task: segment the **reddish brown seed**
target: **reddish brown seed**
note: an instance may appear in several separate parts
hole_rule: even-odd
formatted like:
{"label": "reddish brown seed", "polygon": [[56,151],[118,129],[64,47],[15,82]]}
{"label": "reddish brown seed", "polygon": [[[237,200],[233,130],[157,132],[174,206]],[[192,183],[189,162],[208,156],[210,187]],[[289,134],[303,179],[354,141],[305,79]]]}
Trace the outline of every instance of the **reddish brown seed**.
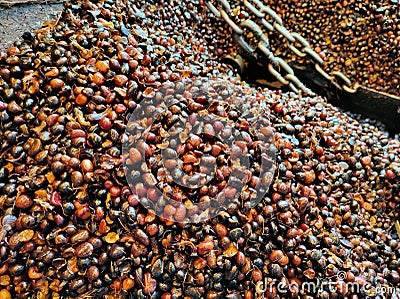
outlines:
{"label": "reddish brown seed", "polygon": [[59,214],[55,214],[57,215],[54,215],[54,222],[58,227],[59,225],[59,227],[64,225],[65,221],[65,218]]}
{"label": "reddish brown seed", "polygon": [[78,158],[72,157],[69,161],[69,166],[72,168],[78,168],[80,165],[80,160]]}
{"label": "reddish brown seed", "polygon": [[71,131],[70,136],[72,139],[82,137],[86,137],[86,132],[80,129],[75,129]]}
{"label": "reddish brown seed", "polygon": [[235,188],[231,186],[227,186],[224,191],[225,194],[228,198],[233,199],[235,196],[237,191],[236,188]]}
{"label": "reddish brown seed", "polygon": [[79,171],[73,171],[71,175],[71,181],[73,186],[76,187],[81,186],[83,184],[84,178],[81,172]]}
{"label": "reddish brown seed", "polygon": [[308,185],[309,184],[313,183],[315,179],[316,178],[315,173],[312,169],[311,171],[306,171],[304,174],[304,183]]}
{"label": "reddish brown seed", "polygon": [[143,288],[143,292],[148,295],[152,294],[155,291],[157,284],[156,280],[152,278],[151,273],[145,273],[144,275]]}
{"label": "reddish brown seed", "polygon": [[207,263],[210,268],[215,268],[217,265],[217,261],[215,251],[212,251],[207,255],[206,260],[207,258]]}
{"label": "reddish brown seed", "polygon": [[157,218],[155,213],[154,212],[154,211],[149,210],[146,216],[145,217],[144,221],[146,222],[144,223],[153,223],[156,219]]}
{"label": "reddish brown seed", "polygon": [[114,78],[114,84],[119,87],[123,87],[128,82],[128,78],[124,75],[115,75]]}
{"label": "reddish brown seed", "polygon": [[253,299],[253,294],[251,290],[246,290],[244,294],[244,299]]}
{"label": "reddish brown seed", "polygon": [[46,119],[46,124],[50,127],[57,123],[58,119],[59,119],[59,115],[57,114],[53,114],[49,115]]}
{"label": "reddish brown seed", "polygon": [[170,80],[174,82],[175,81],[177,81],[181,79],[181,78],[180,74],[173,72],[175,73],[171,73],[170,76]]}
{"label": "reddish brown seed", "polygon": [[26,242],[30,241],[34,237],[35,231],[31,229],[27,229],[19,233],[19,241],[22,242]]}
{"label": "reddish brown seed", "polygon": [[213,137],[215,135],[215,131],[214,130],[213,125],[209,124],[205,124],[204,127],[204,134],[210,137]]}
{"label": "reddish brown seed", "polygon": [[94,220],[99,221],[101,221],[104,217],[104,211],[103,207],[96,207],[94,215]]}
{"label": "reddish brown seed", "polygon": [[143,183],[140,182],[135,185],[135,191],[138,197],[142,197],[146,195],[147,194],[147,190]]}
{"label": "reddish brown seed", "polygon": [[120,279],[115,279],[110,286],[111,289],[115,291],[114,292],[120,291],[122,286],[121,287],[121,283]]}
{"label": "reddish brown seed", "polygon": [[287,255],[283,255],[278,261],[278,262],[281,266],[285,266],[289,263],[289,259]]}
{"label": "reddish brown seed", "polygon": [[105,219],[102,219],[100,222],[99,226],[98,231],[100,234],[105,234],[109,231],[109,227],[108,227],[106,222]]}
{"label": "reddish brown seed", "polygon": [[65,85],[63,84],[65,84],[63,80],[57,78],[50,80],[50,86],[54,89],[59,89]]}
{"label": "reddish brown seed", "polygon": [[52,68],[50,71],[46,72],[45,76],[49,78],[53,78],[58,76],[59,75],[59,71],[58,68]]}
{"label": "reddish brown seed", "polygon": [[216,131],[220,131],[224,129],[224,124],[220,121],[216,121],[213,123],[213,127]]}
{"label": "reddish brown seed", "polygon": [[182,168],[184,172],[189,173],[191,173],[193,170],[193,165],[191,164],[185,164]]}
{"label": "reddish brown seed", "polygon": [[128,63],[131,70],[134,71],[136,70],[139,64],[137,60],[130,60],[129,63]]}
{"label": "reddish brown seed", "polygon": [[184,204],[181,204],[177,207],[174,217],[176,221],[183,221],[186,217],[186,208]]}
{"label": "reddish brown seed", "polygon": [[227,234],[227,228],[225,227],[226,226],[220,223],[217,223],[214,228],[215,231],[217,235],[221,238],[226,236]]}
{"label": "reddish brown seed", "polygon": [[162,294],[161,299],[172,299],[172,294],[170,292],[166,292]]}
{"label": "reddish brown seed", "polygon": [[81,163],[81,167],[83,172],[91,172],[95,169],[94,168],[92,161],[88,159],[84,159]]}
{"label": "reddish brown seed", "polygon": [[103,73],[107,73],[109,70],[109,65],[108,61],[97,61],[95,67],[96,65],[97,70]]}
{"label": "reddish brown seed", "polygon": [[17,197],[15,202],[15,206],[20,209],[26,209],[32,206],[33,202],[32,198],[29,196],[25,194],[23,194]]}
{"label": "reddish brown seed", "polygon": [[145,54],[142,60],[142,65],[146,66],[150,65],[152,60],[150,56],[146,54],[146,56]]}
{"label": "reddish brown seed", "polygon": [[258,269],[254,269],[252,272],[252,278],[254,282],[255,283],[256,283],[262,280],[262,274],[261,270]]}
{"label": "reddish brown seed", "polygon": [[217,145],[212,145],[212,147],[211,154],[215,157],[217,157],[219,155],[221,151],[221,147]]}
{"label": "reddish brown seed", "polygon": [[274,108],[274,111],[277,113],[282,113],[283,109],[284,109],[284,105],[282,103],[278,103]]}
{"label": "reddish brown seed", "polygon": [[116,120],[118,116],[116,112],[113,110],[111,110],[107,116],[111,121],[115,121]]}
{"label": "reddish brown seed", "polygon": [[28,269],[28,277],[31,279],[39,279],[43,277],[43,273],[41,273],[39,272],[37,267],[35,266],[33,266]]}
{"label": "reddish brown seed", "polygon": [[303,271],[304,276],[305,276],[309,279],[314,279],[315,275],[315,270],[310,268]]}
{"label": "reddish brown seed", "polygon": [[194,281],[196,285],[203,286],[205,283],[205,277],[203,273],[200,272],[198,273],[194,276]]}
{"label": "reddish brown seed", "polygon": [[92,215],[90,210],[89,209],[87,205],[83,205],[76,209],[75,214],[75,216],[79,218],[80,219],[84,220],[88,219]]}
{"label": "reddish brown seed", "polygon": [[135,233],[135,236],[137,240],[141,243],[146,246],[149,245],[150,242],[148,237],[144,231],[140,229],[137,229]]}
{"label": "reddish brown seed", "polygon": [[202,140],[201,137],[200,137],[197,135],[192,134],[192,136],[191,134],[189,138],[188,137],[187,143],[191,145],[195,148],[197,148],[200,144]]}
{"label": "reddish brown seed", "polygon": [[92,78],[92,82],[97,85],[101,85],[104,84],[105,80],[104,76],[99,72],[97,72],[93,74]]}
{"label": "reddish brown seed", "polygon": [[361,161],[362,165],[367,166],[371,164],[371,157],[367,156],[363,157],[362,157]]}
{"label": "reddish brown seed", "polygon": [[186,152],[187,148],[186,150],[186,145],[184,144],[179,144],[176,149],[176,152],[180,155],[182,155]]}
{"label": "reddish brown seed", "polygon": [[135,286],[135,282],[132,278],[128,277],[124,279],[122,285],[122,289],[126,291],[130,290],[131,289]]}
{"label": "reddish brown seed", "polygon": [[146,229],[147,233],[151,236],[155,236],[158,232],[159,231],[158,226],[157,224],[150,224]]}
{"label": "reddish brown seed", "polygon": [[184,163],[194,163],[198,162],[198,160],[196,156],[192,154],[188,153],[189,154],[185,154],[183,158]]}
{"label": "reddish brown seed", "polygon": [[13,250],[14,250],[20,246],[21,244],[20,240],[19,235],[18,233],[14,233],[14,235],[13,233],[9,239],[8,243],[10,248]]}
{"label": "reddish brown seed", "polygon": [[395,174],[391,169],[387,169],[385,172],[387,178],[390,179],[394,179],[396,175]]}
{"label": "reddish brown seed", "polygon": [[52,204],[54,206],[60,206],[62,205],[62,201],[61,197],[59,193],[55,191],[54,190],[51,194],[50,199],[50,204]]}
{"label": "reddish brown seed", "polygon": [[121,193],[121,189],[117,186],[112,186],[109,191],[111,196],[114,197],[116,197],[120,195]]}
{"label": "reddish brown seed", "polygon": [[158,199],[160,195],[160,191],[159,191],[155,188],[152,187],[147,190],[147,195],[148,199],[153,200],[154,200],[154,201]]}
{"label": "reddish brown seed", "polygon": [[361,204],[362,208],[363,208],[367,211],[371,211],[373,207],[371,203],[369,202],[364,202]]}
{"label": "reddish brown seed", "polygon": [[274,263],[280,260],[284,255],[284,253],[280,250],[274,250],[270,253],[269,258],[272,263]]}
{"label": "reddish brown seed", "polygon": [[194,264],[193,264],[195,269],[200,270],[206,267],[207,265],[207,260],[205,258],[199,257],[194,260]]}
{"label": "reddish brown seed", "polygon": [[347,274],[346,276],[346,280],[349,282],[354,282],[355,278],[355,276],[353,272],[351,271],[347,271],[346,274]]}
{"label": "reddish brown seed", "polygon": [[119,51],[118,54],[118,58],[121,60],[129,61],[130,59],[130,58],[129,54],[125,51]]}
{"label": "reddish brown seed", "polygon": [[75,99],[75,103],[78,105],[82,106],[87,104],[88,100],[87,96],[83,94],[78,94]]}
{"label": "reddish brown seed", "polygon": [[237,265],[242,266],[246,264],[246,257],[243,252],[239,251],[236,256],[236,261]]}
{"label": "reddish brown seed", "polygon": [[161,80],[163,81],[167,81],[169,78],[169,77],[168,73],[164,72],[161,72],[160,75]]}
{"label": "reddish brown seed", "polygon": [[119,69],[121,67],[119,61],[116,59],[113,58],[109,60],[109,62],[110,68],[115,69]]}
{"label": "reddish brown seed", "polygon": [[129,152],[130,163],[135,164],[139,163],[142,159],[142,155],[141,155],[140,151],[135,148],[131,148],[130,147]]}
{"label": "reddish brown seed", "polygon": [[111,120],[107,117],[103,117],[99,122],[100,127],[104,130],[106,131],[111,129],[112,125],[112,124]]}
{"label": "reddish brown seed", "polygon": [[164,209],[164,215],[167,217],[175,214],[176,212],[176,208],[173,206],[169,204],[165,206]]}
{"label": "reddish brown seed", "polygon": [[116,105],[115,105],[114,109],[117,114],[121,114],[125,112],[127,109],[125,105],[123,104],[118,104]]}
{"label": "reddish brown seed", "polygon": [[214,242],[212,241],[203,241],[199,243],[197,250],[199,255],[204,255],[210,252],[214,247]]}
{"label": "reddish brown seed", "polygon": [[8,265],[9,264],[5,263],[0,267],[0,275],[2,275],[6,273],[8,269]]}
{"label": "reddish brown seed", "polygon": [[128,197],[128,201],[129,205],[134,207],[137,206],[138,202],[139,204],[139,199],[137,194],[133,194]]}
{"label": "reddish brown seed", "polygon": [[221,247],[225,249],[222,254],[226,257],[230,258],[234,256],[238,253],[238,250],[234,243],[230,242],[229,238],[227,237],[225,237],[221,239],[220,244],[221,242]]}

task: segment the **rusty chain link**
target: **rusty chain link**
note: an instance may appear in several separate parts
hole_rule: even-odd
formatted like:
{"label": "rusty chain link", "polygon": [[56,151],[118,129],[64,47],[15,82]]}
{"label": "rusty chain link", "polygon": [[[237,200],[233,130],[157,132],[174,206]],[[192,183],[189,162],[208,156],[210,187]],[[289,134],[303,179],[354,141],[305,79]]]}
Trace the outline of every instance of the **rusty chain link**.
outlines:
{"label": "rusty chain link", "polygon": [[[254,21],[248,18],[238,24],[233,21],[231,17],[235,17],[234,11],[227,0],[213,0],[217,3],[216,7],[212,2],[208,0],[204,2],[208,9],[216,18],[224,20],[232,30],[234,39],[247,54],[255,56],[256,49],[263,53],[268,60],[268,70],[281,84],[287,86],[292,90],[297,93],[301,91],[308,95],[315,94],[309,89],[296,77],[292,68],[281,58],[274,55],[271,51],[267,33]],[[240,0],[244,5],[254,16],[260,20],[261,26],[272,32],[278,32],[286,38],[287,48],[297,56],[303,58],[308,57],[318,73],[338,89],[351,93],[355,93],[357,89],[353,87],[350,79],[340,71],[336,71],[331,75],[325,72],[323,68],[324,60],[313,50],[308,42],[297,32],[291,32],[283,26],[283,21],[274,10],[267,6],[259,0]],[[258,40],[257,48],[253,48],[244,38],[245,29],[249,30]],[[284,75],[280,72],[284,70]]]}

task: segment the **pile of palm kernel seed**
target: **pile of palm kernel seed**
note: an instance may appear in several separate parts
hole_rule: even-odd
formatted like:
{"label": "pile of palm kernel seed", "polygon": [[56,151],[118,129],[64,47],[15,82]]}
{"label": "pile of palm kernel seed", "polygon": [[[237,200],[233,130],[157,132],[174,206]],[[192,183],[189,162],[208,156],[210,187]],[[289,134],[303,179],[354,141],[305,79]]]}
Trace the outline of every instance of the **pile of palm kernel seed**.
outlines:
{"label": "pile of palm kernel seed", "polygon": [[[54,26],[23,35],[24,40],[0,54],[0,224],[0,298],[98,298],[105,295],[109,298],[256,298],[262,296],[269,298],[335,298],[339,296],[353,298],[385,298],[377,290],[397,286],[400,281],[400,244],[392,222],[399,217],[397,204],[400,200],[400,143],[373,125],[359,122],[329,104],[322,97],[302,97],[293,93],[256,89],[234,79],[230,69],[217,61],[212,44],[207,42],[217,35],[206,21],[208,12],[198,1],[84,1],[65,2],[64,13]],[[260,203],[253,207],[246,205],[244,193],[216,218],[196,224],[173,222],[186,220],[182,210],[171,206],[166,210],[169,217],[160,218],[139,203],[154,199],[154,182],[145,180],[132,191],[125,177],[122,148],[129,116],[146,96],[158,90],[165,83],[181,91],[169,94],[178,102],[178,109],[201,109],[205,115],[212,112],[203,108],[204,98],[191,98],[191,108],[179,103],[190,99],[191,85],[181,85],[182,80],[201,80],[205,86],[214,86],[214,78],[223,79],[229,88],[220,94],[210,89],[216,99],[223,99],[230,119],[240,119],[240,115],[229,114],[233,107],[263,110],[272,126],[263,130],[264,135],[273,135],[276,149],[276,169],[270,189]],[[190,196],[208,196],[224,188],[224,181],[229,174],[229,156],[217,183],[201,189],[182,189],[176,200],[186,204]],[[143,145],[151,170],[156,171],[154,136],[147,134]],[[317,293],[300,287],[307,282],[316,284],[327,279],[337,286],[334,293],[327,287]],[[251,151],[256,140],[244,118],[240,124],[246,140],[242,150]],[[185,153],[202,154],[185,144]],[[199,148],[206,148],[202,140],[192,136]],[[348,283],[367,287],[356,289],[343,287]],[[257,172],[253,170],[250,185],[258,181]]]}

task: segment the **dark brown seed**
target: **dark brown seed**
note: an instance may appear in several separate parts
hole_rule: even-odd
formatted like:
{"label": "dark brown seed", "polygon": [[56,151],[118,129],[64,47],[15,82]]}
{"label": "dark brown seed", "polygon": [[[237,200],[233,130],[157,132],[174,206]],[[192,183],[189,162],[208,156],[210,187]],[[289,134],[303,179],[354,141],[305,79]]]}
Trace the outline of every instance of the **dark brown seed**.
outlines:
{"label": "dark brown seed", "polygon": [[84,242],[88,240],[89,238],[89,232],[86,230],[81,230],[79,231],[71,237],[71,243],[74,244]]}
{"label": "dark brown seed", "polygon": [[87,274],[87,278],[88,276],[89,281],[93,281],[97,279],[99,277],[100,273],[99,269],[95,266],[90,266],[88,269]]}
{"label": "dark brown seed", "polygon": [[110,249],[109,254],[109,256],[113,259],[117,259],[123,257],[126,253],[123,247],[120,246],[116,244],[113,244]]}
{"label": "dark brown seed", "polygon": [[75,255],[80,258],[84,258],[89,257],[93,254],[93,245],[88,242],[84,242],[76,247],[75,251]]}
{"label": "dark brown seed", "polygon": [[144,231],[140,229],[136,230],[136,231],[135,235],[138,240],[138,241],[147,246],[150,242],[148,237]]}

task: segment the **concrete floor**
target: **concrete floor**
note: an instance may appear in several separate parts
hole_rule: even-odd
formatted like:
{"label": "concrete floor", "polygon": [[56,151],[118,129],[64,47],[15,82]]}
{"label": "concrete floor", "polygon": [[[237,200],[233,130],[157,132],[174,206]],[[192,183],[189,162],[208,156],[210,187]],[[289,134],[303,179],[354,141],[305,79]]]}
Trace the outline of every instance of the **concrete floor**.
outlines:
{"label": "concrete floor", "polygon": [[23,33],[27,31],[31,31],[40,28],[44,22],[47,22],[56,20],[63,7],[62,3],[58,4],[29,4],[17,5],[9,7],[5,6],[0,6],[0,50],[4,50],[13,44],[14,41],[20,39]]}

